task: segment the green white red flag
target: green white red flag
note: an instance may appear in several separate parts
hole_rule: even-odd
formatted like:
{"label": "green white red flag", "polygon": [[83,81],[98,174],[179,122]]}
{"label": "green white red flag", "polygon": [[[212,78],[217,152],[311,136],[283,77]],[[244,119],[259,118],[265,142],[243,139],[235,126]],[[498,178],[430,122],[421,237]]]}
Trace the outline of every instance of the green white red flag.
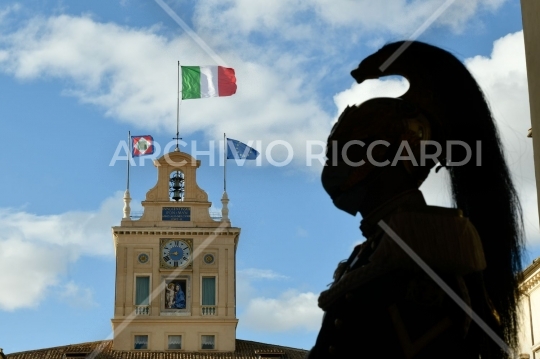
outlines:
{"label": "green white red flag", "polygon": [[234,69],[220,66],[181,66],[182,72],[182,99],[191,99],[212,97],[229,96],[235,94],[237,89],[235,73]]}

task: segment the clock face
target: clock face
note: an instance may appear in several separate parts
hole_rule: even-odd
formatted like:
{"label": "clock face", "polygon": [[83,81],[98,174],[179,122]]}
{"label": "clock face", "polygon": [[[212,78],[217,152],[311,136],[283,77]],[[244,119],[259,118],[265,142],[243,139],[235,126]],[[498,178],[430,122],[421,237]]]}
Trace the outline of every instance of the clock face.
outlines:
{"label": "clock face", "polygon": [[191,256],[191,249],[189,245],[185,241],[181,240],[167,240],[164,244],[162,248],[161,255],[164,262],[166,266],[171,267],[181,267],[186,265],[189,263]]}

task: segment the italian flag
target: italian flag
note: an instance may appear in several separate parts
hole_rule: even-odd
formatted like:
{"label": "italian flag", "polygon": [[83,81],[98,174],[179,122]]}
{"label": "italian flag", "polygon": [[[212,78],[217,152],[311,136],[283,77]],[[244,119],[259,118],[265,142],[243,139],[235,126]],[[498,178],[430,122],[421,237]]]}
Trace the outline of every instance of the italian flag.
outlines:
{"label": "italian flag", "polygon": [[229,96],[235,94],[237,90],[235,73],[234,69],[220,66],[181,66],[182,72],[182,99],[191,99],[224,96]]}

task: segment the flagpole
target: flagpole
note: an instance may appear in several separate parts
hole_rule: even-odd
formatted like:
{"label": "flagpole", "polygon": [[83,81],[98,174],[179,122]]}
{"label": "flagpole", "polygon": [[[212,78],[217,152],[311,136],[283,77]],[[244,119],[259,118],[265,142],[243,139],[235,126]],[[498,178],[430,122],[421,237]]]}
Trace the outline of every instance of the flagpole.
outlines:
{"label": "flagpole", "polygon": [[226,192],[226,171],[227,155],[226,147],[227,148],[226,136],[224,132],[224,192]]}
{"label": "flagpole", "polygon": [[131,151],[132,153],[131,146],[132,148],[131,143],[132,143],[131,138],[130,131],[128,131],[128,153],[127,160],[128,158],[127,165],[127,187],[123,197],[124,202],[123,213],[123,218],[122,220],[130,221],[131,219],[131,212],[130,205],[131,199],[129,190],[130,176],[130,171]]}
{"label": "flagpole", "polygon": [[179,86],[180,80],[180,61],[178,61],[177,80],[177,124],[176,143],[176,150],[179,151],[179,118],[180,94],[180,84]]}
{"label": "flagpole", "polygon": [[127,171],[127,191],[129,191],[130,177],[130,169],[131,151],[132,151],[131,146],[131,140],[130,131],[128,131],[128,152]]}
{"label": "flagpole", "polygon": [[221,201],[222,203],[222,207],[221,214],[222,212],[222,217],[221,221],[228,224],[230,226],[229,212],[228,207],[229,200],[228,196],[226,192],[226,174],[227,152],[227,144],[226,135],[224,132],[224,186],[224,190]]}

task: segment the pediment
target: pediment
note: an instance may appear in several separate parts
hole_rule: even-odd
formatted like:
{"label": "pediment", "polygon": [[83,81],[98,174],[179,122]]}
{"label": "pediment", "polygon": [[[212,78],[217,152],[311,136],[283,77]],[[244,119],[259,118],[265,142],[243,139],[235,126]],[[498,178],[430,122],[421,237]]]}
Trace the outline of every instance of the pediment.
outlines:
{"label": "pediment", "polygon": [[191,167],[192,168],[196,168],[200,167],[201,161],[196,159],[190,155],[186,153],[178,151],[174,151],[165,154],[159,158],[154,161],[154,165],[159,168],[160,167],[164,167],[187,168]]}

